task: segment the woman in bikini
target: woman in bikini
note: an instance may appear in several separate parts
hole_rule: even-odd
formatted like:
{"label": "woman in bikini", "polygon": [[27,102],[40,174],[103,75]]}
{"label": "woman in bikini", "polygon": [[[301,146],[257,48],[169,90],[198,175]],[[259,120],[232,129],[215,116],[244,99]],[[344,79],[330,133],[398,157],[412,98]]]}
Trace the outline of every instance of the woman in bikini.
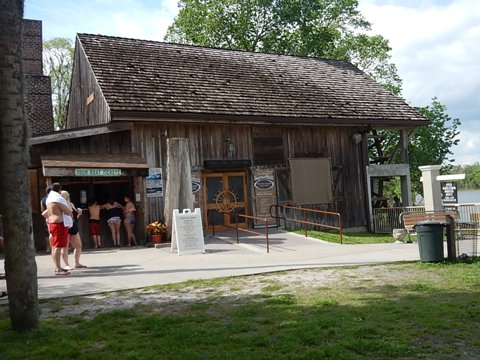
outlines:
{"label": "woman in bikini", "polygon": [[127,233],[128,242],[128,246],[134,246],[138,245],[136,239],[134,230],[136,221],[136,217],[135,215],[136,211],[135,204],[131,200],[130,196],[125,195],[124,200],[125,204],[124,211],[125,218],[124,219],[124,226]]}

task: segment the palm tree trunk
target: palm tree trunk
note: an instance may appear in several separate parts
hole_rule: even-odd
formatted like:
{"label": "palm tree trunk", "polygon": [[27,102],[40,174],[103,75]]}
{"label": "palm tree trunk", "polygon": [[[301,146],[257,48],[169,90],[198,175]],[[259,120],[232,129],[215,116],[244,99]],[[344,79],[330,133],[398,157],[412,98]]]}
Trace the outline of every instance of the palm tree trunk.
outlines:
{"label": "palm tree trunk", "polygon": [[3,216],[5,247],[5,266],[11,323],[13,329],[22,331],[31,330],[38,328],[38,301],[37,268],[35,260],[35,251],[32,234],[32,222],[27,170],[29,156],[28,139],[28,124],[25,114],[24,106],[22,56],[22,28],[24,1],[14,0],[0,0],[0,164],[0,197],[2,201],[0,211]]}

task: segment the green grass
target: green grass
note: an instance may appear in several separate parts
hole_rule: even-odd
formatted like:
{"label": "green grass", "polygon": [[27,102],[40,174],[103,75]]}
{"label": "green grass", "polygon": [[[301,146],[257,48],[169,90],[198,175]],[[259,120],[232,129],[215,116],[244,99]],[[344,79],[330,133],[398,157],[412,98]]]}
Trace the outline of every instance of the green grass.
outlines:
{"label": "green grass", "polygon": [[[355,232],[353,233],[343,233],[342,236],[343,244],[363,244],[386,243],[393,243],[395,240],[391,234],[379,234],[364,232]],[[308,230],[306,234],[310,237],[334,243],[340,243],[340,237],[338,233],[320,231]],[[304,235],[304,230],[294,230],[292,231],[298,234]]]}
{"label": "green grass", "polygon": [[[201,281],[191,281],[173,286],[150,287],[158,291],[173,292],[202,291],[207,295],[206,300],[191,302],[179,300],[174,312],[166,310],[166,304],[139,305],[131,309],[106,312],[87,319],[80,316],[42,316],[40,330],[32,333],[16,333],[10,330],[6,306],[0,307],[0,359],[103,359],[359,359],[475,359],[480,352],[480,339],[477,335],[480,322],[480,261],[467,263],[406,263],[376,266],[302,270],[304,274],[327,280],[283,282],[281,274],[287,276],[288,272]],[[61,299],[42,301],[41,306],[55,309],[82,304],[83,300]],[[241,296],[226,297],[223,289],[251,288],[252,283],[258,284],[259,291],[243,292]]]}

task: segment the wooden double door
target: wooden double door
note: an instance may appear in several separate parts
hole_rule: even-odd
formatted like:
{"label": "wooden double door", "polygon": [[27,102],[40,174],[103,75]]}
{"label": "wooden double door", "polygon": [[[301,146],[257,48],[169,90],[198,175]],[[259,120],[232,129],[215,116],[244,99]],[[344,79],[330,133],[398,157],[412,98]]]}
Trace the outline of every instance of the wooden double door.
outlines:
{"label": "wooden double door", "polygon": [[205,221],[207,228],[211,228],[213,224],[216,229],[227,229],[236,226],[236,218],[240,227],[246,227],[247,223],[245,218],[235,216],[235,214],[248,214],[247,177],[245,171],[239,172],[205,173],[203,176],[203,185],[204,213],[206,217]]}

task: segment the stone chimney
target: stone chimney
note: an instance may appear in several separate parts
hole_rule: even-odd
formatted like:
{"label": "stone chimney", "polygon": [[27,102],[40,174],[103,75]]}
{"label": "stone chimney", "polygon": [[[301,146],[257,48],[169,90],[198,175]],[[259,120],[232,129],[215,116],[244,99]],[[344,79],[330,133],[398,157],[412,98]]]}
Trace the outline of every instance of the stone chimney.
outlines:
{"label": "stone chimney", "polygon": [[27,20],[26,18],[23,22],[23,62],[25,86],[25,111],[31,127],[32,136],[54,131],[52,100],[50,77],[43,75],[43,59],[42,54],[43,50],[42,33],[42,22],[38,20]]}

